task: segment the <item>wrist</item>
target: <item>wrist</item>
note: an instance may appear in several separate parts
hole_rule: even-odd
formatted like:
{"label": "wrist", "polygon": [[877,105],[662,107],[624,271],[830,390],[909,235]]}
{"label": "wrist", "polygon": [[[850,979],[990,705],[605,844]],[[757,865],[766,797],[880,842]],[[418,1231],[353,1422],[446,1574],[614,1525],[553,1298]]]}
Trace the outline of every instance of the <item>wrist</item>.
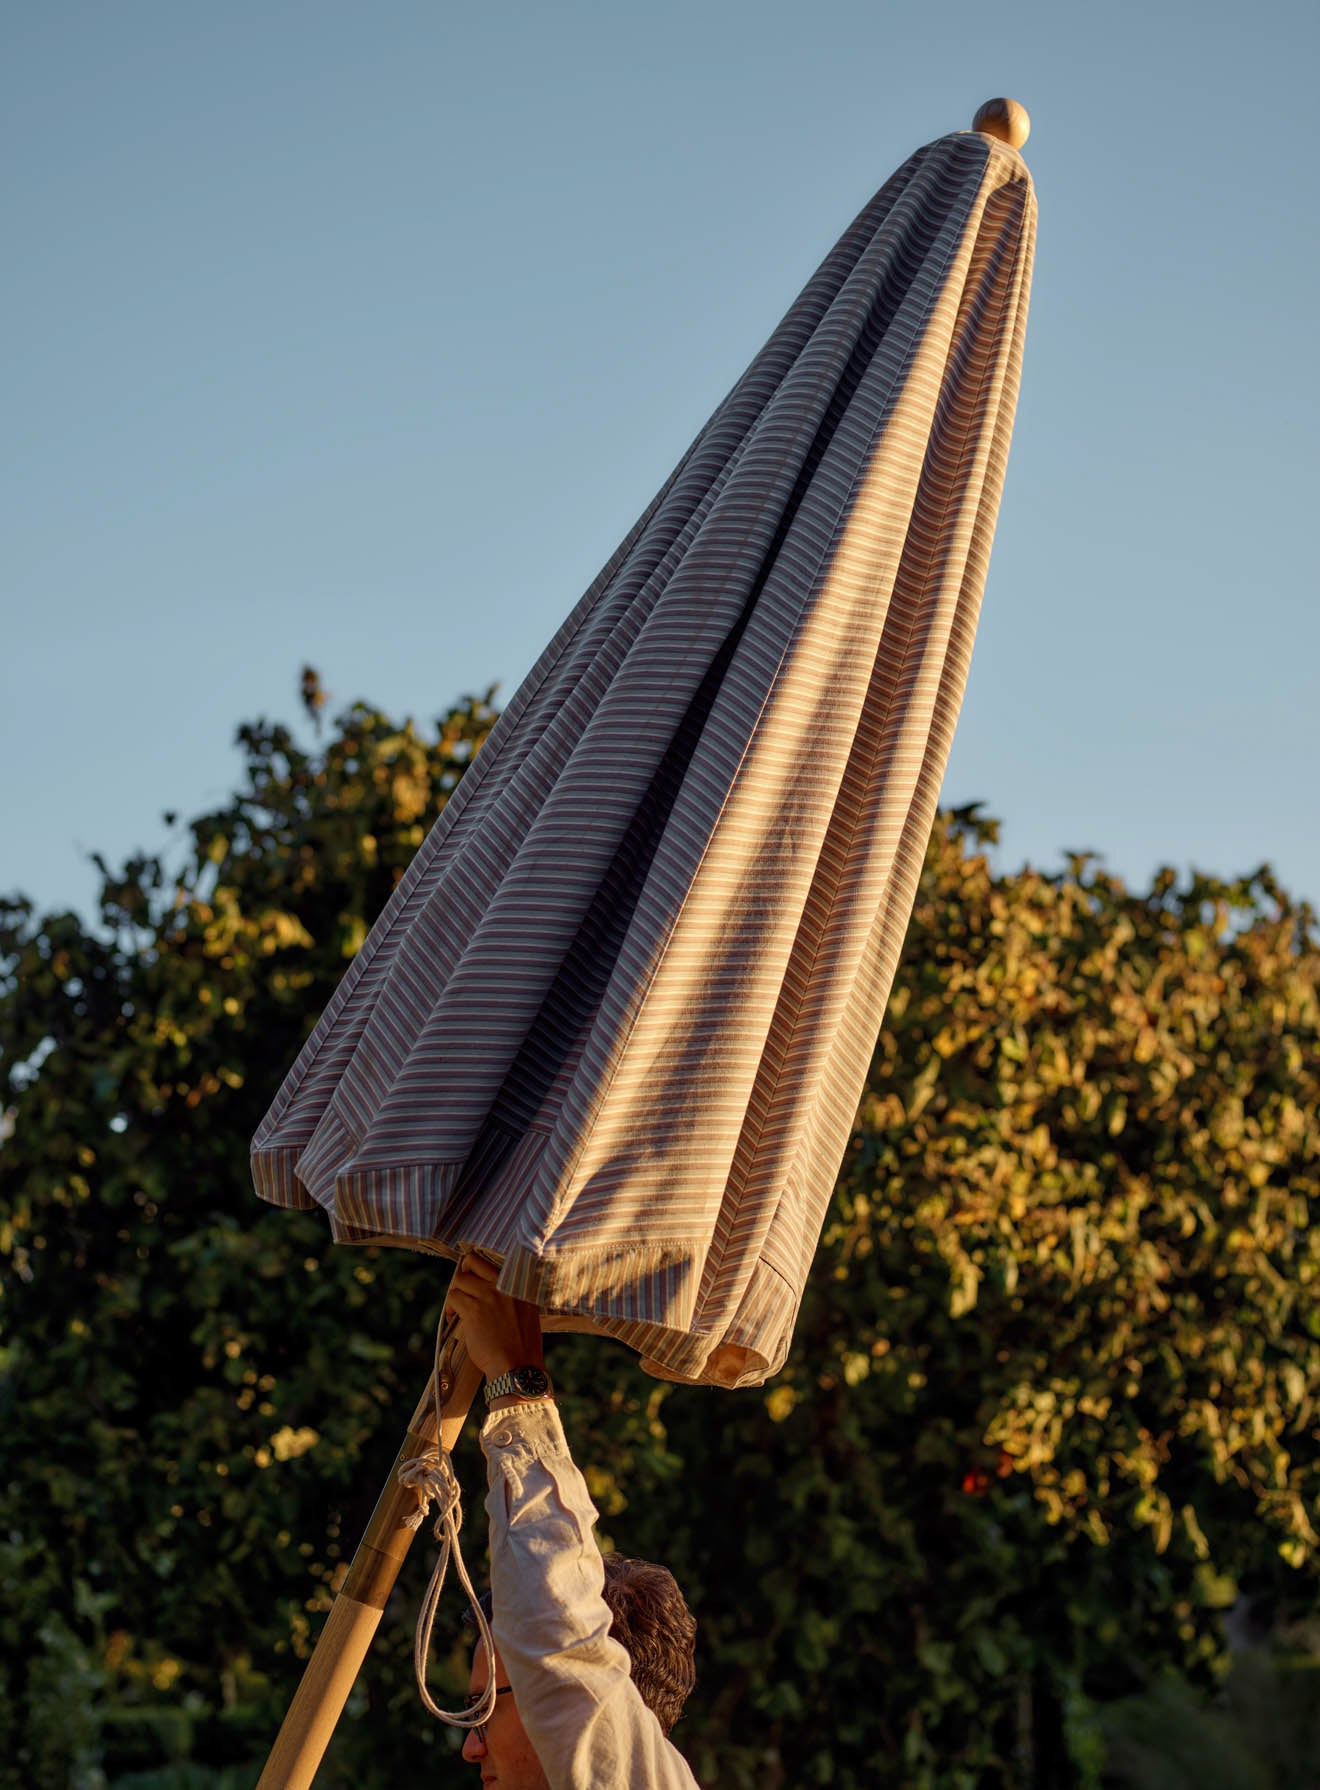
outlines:
{"label": "wrist", "polygon": [[524,1360],[507,1371],[486,1377],[485,1398],[489,1407],[506,1398],[519,1402],[533,1401],[548,1396],[552,1390],[551,1381],[543,1366]]}
{"label": "wrist", "polygon": [[555,1404],[555,1393],[551,1390],[541,1395],[533,1397],[514,1393],[502,1396],[490,1401],[487,1406],[487,1412],[491,1415],[517,1407],[535,1404]]}
{"label": "wrist", "polygon": [[484,1378],[488,1384],[505,1374],[526,1367],[533,1367],[545,1372],[543,1349],[535,1344],[524,1348],[504,1349],[486,1355],[481,1365]]}

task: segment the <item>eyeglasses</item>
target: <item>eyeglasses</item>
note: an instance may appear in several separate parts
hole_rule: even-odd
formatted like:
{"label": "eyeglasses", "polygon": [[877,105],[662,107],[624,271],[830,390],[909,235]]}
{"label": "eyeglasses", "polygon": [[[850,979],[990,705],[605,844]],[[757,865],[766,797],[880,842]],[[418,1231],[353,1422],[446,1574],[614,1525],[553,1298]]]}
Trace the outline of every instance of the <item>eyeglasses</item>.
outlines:
{"label": "eyeglasses", "polygon": [[[483,1746],[485,1745],[488,1720],[473,1725],[469,1730]],[[466,1700],[465,1709],[471,1711],[479,1707],[486,1692],[469,1694]],[[509,1685],[496,1687],[495,1697],[511,1692],[513,1687]]]}

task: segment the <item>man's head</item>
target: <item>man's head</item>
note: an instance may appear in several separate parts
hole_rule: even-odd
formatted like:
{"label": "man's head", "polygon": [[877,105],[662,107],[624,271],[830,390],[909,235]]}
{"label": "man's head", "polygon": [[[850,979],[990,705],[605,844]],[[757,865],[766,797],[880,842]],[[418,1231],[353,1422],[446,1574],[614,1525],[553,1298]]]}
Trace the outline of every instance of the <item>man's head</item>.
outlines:
{"label": "man's head", "polygon": [[695,1621],[672,1574],[662,1566],[617,1554],[604,1555],[605,1581],[603,1595],[612,1617],[609,1633],[630,1655],[630,1674],[645,1704],[654,1712],[665,1735],[672,1730],[695,1683]]}
{"label": "man's head", "polygon": [[[694,1657],[696,1624],[672,1575],[665,1568],[617,1554],[604,1555],[604,1599],[611,1614],[610,1634],[629,1654],[631,1676],[645,1705],[655,1714],[664,1733],[670,1733],[695,1683]],[[463,1759],[482,1765],[482,1783],[498,1783],[506,1790],[546,1790],[546,1781],[510,1693],[501,1688],[508,1684],[495,1652],[495,1684],[502,1689],[484,1732],[470,1731],[463,1747]],[[473,1654],[470,1691],[474,1698],[485,1688],[490,1668],[479,1640]],[[489,1592],[481,1599],[488,1621],[492,1615]]]}
{"label": "man's head", "polygon": [[[479,1728],[469,1730],[463,1743],[462,1758],[481,1767],[481,1784],[498,1784],[505,1790],[549,1790],[548,1781],[522,1723],[496,1651],[493,1662],[495,1683],[499,1690],[490,1719]],[[491,1671],[484,1644],[479,1638],[474,1648],[469,1687],[470,1699],[475,1702],[486,1687]]]}

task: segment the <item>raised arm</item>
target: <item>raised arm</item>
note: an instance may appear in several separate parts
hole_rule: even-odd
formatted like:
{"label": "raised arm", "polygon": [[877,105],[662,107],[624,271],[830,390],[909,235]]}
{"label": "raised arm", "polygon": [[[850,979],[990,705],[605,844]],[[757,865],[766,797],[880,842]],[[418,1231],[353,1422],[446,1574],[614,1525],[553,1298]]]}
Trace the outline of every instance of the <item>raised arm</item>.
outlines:
{"label": "raised arm", "polygon": [[[599,1790],[600,1785],[635,1786],[637,1790],[695,1790],[695,1780],[632,1681],[628,1653],[608,1635],[612,1616],[602,1596],[605,1570],[591,1531],[597,1514],[570,1454],[552,1396],[530,1401],[514,1395],[495,1400],[481,1436],[488,1467],[493,1635],[524,1727],[553,1790]],[[519,1367],[544,1365],[536,1309],[495,1291],[496,1268],[470,1256],[455,1278],[449,1297],[460,1317],[469,1354],[490,1380]]]}

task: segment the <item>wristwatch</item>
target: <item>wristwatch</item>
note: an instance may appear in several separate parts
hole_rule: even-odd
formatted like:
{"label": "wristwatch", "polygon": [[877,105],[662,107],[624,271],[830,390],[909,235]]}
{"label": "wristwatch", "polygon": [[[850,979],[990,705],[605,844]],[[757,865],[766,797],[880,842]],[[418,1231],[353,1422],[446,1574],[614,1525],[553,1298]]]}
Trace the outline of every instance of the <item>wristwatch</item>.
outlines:
{"label": "wristwatch", "polygon": [[508,1370],[485,1384],[485,1399],[488,1404],[500,1398],[515,1395],[528,1399],[545,1398],[552,1390],[551,1378],[541,1366],[528,1365]]}

